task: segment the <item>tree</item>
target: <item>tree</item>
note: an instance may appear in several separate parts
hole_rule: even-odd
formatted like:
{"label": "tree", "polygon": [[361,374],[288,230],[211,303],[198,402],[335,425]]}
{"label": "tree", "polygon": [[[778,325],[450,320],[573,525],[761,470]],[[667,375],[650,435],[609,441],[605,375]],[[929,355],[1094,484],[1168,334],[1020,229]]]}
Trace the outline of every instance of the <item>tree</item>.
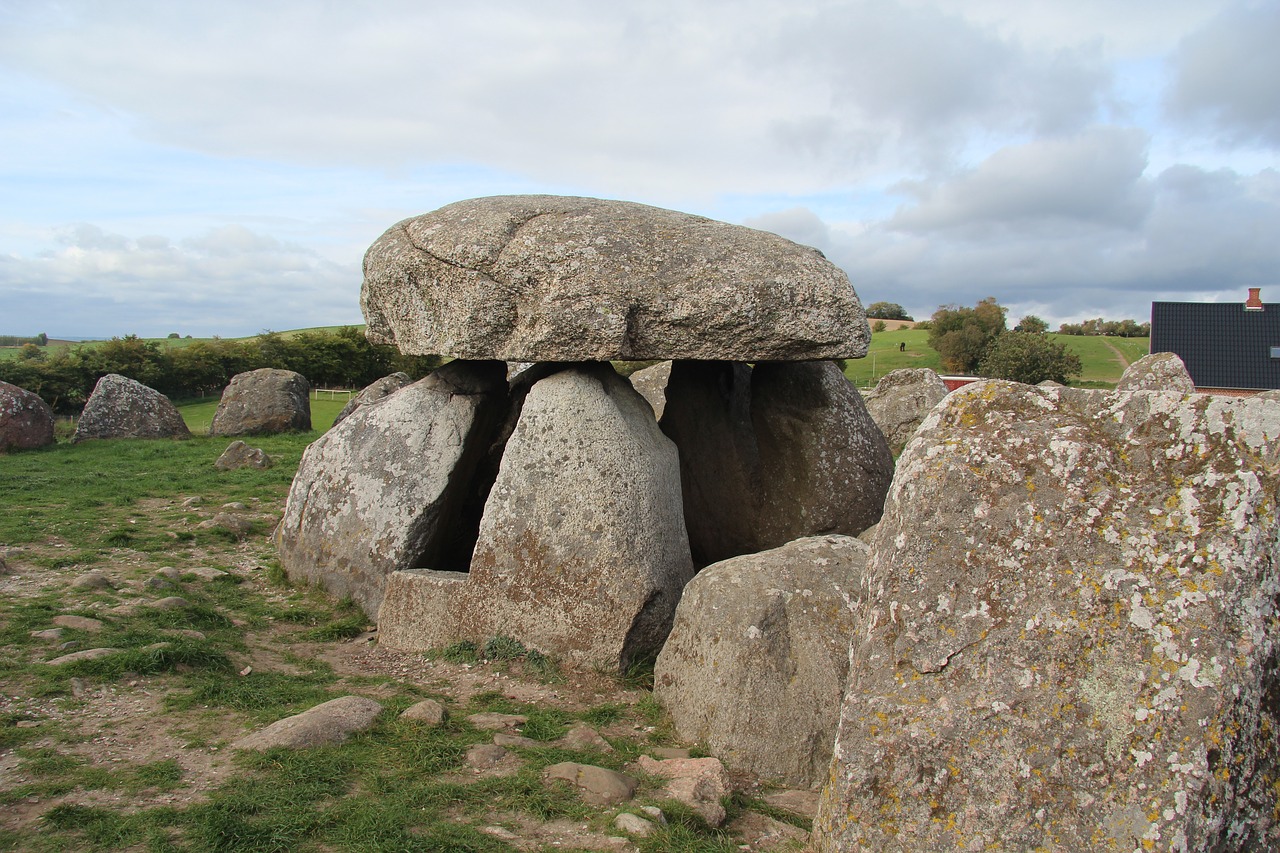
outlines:
{"label": "tree", "polygon": [[883,301],[879,301],[871,304],[867,309],[866,316],[872,319],[898,320],[911,321],[912,317],[906,313],[905,309],[900,304]]}
{"label": "tree", "polygon": [[1010,380],[1030,384],[1037,384],[1047,379],[1066,385],[1069,378],[1079,376],[1083,368],[1079,357],[1069,351],[1063,343],[1045,334],[1014,330],[998,336],[991,342],[978,367],[978,374],[986,377]]}
{"label": "tree", "polygon": [[958,373],[971,373],[976,369],[990,343],[1006,331],[1005,317],[1006,309],[998,304],[994,297],[987,297],[971,308],[954,305],[941,306],[931,317],[928,344],[939,353],[945,368]]}
{"label": "tree", "polygon": [[1036,334],[1044,334],[1048,329],[1048,323],[1041,318],[1035,315],[1025,315],[1014,328],[1013,331],[1024,332]]}
{"label": "tree", "polygon": [[878,333],[886,331],[887,325],[884,320],[877,319],[872,325],[870,330],[874,333]]}

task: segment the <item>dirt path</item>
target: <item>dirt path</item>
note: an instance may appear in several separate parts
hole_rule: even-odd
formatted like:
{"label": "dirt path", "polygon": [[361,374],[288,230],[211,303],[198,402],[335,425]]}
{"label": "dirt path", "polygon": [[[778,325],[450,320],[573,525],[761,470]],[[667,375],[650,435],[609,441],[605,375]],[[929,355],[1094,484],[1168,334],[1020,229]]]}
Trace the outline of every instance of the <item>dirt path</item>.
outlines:
{"label": "dirt path", "polygon": [[1131,364],[1124,353],[1109,342],[1104,339],[1103,342],[1106,347],[1114,354],[1121,367],[1122,373]]}

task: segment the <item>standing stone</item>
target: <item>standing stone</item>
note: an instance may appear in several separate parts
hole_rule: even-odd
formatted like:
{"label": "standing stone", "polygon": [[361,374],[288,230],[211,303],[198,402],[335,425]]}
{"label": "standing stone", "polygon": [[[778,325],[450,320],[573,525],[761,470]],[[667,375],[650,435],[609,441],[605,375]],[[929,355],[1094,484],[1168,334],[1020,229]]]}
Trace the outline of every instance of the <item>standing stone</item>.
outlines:
{"label": "standing stone", "polygon": [[863,396],[868,412],[885,437],[893,454],[899,454],[928,414],[948,393],[948,389],[937,373],[931,369],[896,369],[882,377],[874,389]]}
{"label": "standing stone", "polygon": [[270,434],[294,431],[309,431],[311,427],[309,385],[302,375],[291,371],[268,368],[263,368],[235,375],[224,392],[209,429],[210,436],[224,436]]}
{"label": "standing stone", "polygon": [[1154,390],[1159,391],[1171,391],[1186,394],[1195,392],[1195,385],[1180,357],[1173,353],[1155,353],[1143,357],[1126,368],[1116,387],[1116,391]]}
{"label": "standing stone", "polygon": [[362,406],[308,447],[296,473],[276,536],[281,563],[291,578],[321,585],[337,596],[351,596],[372,619],[377,617],[386,577],[395,570],[438,566],[452,555],[461,506],[478,462],[488,449],[506,398],[505,366],[500,362],[454,361],[375,405]]}
{"label": "standing stone", "polygon": [[54,443],[54,418],[51,408],[37,395],[12,384],[0,381],[0,454],[16,450],[34,449]]}
{"label": "standing stone", "polygon": [[404,353],[521,361],[637,360],[679,358],[740,360],[857,358],[866,354],[870,336],[863,308],[845,274],[816,251],[770,233],[635,203],[538,195],[489,197],[459,202],[396,224],[374,243],[365,256],[361,301],[371,342],[396,345]]}
{"label": "standing stone", "polygon": [[168,397],[130,378],[117,374],[108,374],[99,379],[85,406],[72,441],[77,442],[89,439],[136,438],[186,438],[190,436],[189,430],[180,414]]}
{"label": "standing stone", "polygon": [[752,368],[737,362],[675,362],[666,390],[667,402],[661,428],[679,446],[686,520],[694,561],[702,565],[775,547],[797,538],[828,533],[855,535],[878,521],[893,472],[893,459],[885,439],[868,414],[859,394],[833,362],[765,362]]}
{"label": "standing stone", "polygon": [[564,370],[538,381],[529,391],[486,506],[469,572],[403,571],[391,574],[379,619],[379,643],[391,649],[423,649],[502,634],[577,664],[625,669],[635,657],[658,649],[667,635],[680,591],[693,574],[681,508],[677,452],[658,428],[647,403],[605,363]]}
{"label": "standing stone", "polygon": [[903,455],[870,555],[832,771],[814,826],[817,850],[1277,850],[1276,797],[1280,635],[1277,606],[1280,583],[1276,495],[1280,485],[1280,406],[1274,402],[1164,393],[1098,393],[982,381],[954,392],[929,416]]}
{"label": "standing stone", "polygon": [[826,780],[847,675],[849,638],[855,633],[854,609],[864,595],[862,576],[868,549],[864,543],[843,535],[800,539],[770,551],[737,557],[705,568],[684,588],[672,631],[655,665],[654,697],[670,711],[676,730],[684,740],[704,745],[727,765],[794,786],[814,788]]}
{"label": "standing stone", "polygon": [[359,407],[380,401],[396,391],[412,383],[412,379],[407,373],[397,372],[374,381],[349,400],[336,418],[333,425],[337,425]]}

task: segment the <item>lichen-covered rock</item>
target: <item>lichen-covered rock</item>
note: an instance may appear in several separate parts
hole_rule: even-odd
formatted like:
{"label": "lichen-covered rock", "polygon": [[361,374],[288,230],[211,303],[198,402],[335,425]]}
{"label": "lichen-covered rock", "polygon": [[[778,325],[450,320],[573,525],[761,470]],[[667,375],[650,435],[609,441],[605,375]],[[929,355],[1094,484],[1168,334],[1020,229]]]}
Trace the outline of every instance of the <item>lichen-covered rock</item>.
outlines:
{"label": "lichen-covered rock", "polygon": [[874,389],[863,395],[867,410],[884,435],[894,455],[900,453],[927,415],[948,394],[948,388],[934,370],[906,368],[892,371],[881,378]]}
{"label": "lichen-covered rock", "polygon": [[337,596],[350,596],[372,619],[377,617],[386,577],[394,570],[436,566],[455,558],[452,552],[460,511],[475,468],[486,453],[505,406],[507,388],[503,363],[455,361],[374,405],[362,406],[308,447],[296,472],[276,536],[281,564],[291,578],[321,585]]}
{"label": "lichen-covered rock", "polygon": [[848,646],[855,629],[854,608],[863,595],[862,578],[868,547],[846,535],[802,538],[770,551],[737,557],[705,568],[685,587],[671,633],[655,665],[654,697],[670,711],[676,730],[686,741],[703,744],[728,766],[796,786],[815,787],[826,779],[848,672]]}
{"label": "lichen-covered rock", "polygon": [[270,456],[261,448],[252,447],[238,439],[231,442],[215,462],[214,467],[221,471],[228,471],[248,467],[259,469],[270,468],[274,463]]}
{"label": "lichen-covered rock", "polygon": [[390,576],[379,619],[379,644],[395,649],[425,649],[502,634],[576,664],[624,670],[636,656],[657,650],[667,635],[681,589],[694,574],[682,517],[677,450],[660,431],[646,401],[605,363],[572,368],[539,380],[529,391],[485,507],[469,572],[399,571]]}
{"label": "lichen-covered rock", "polygon": [[1134,362],[1126,368],[1116,387],[1116,391],[1129,391],[1144,390],[1167,391],[1189,394],[1195,392],[1195,385],[1180,357],[1173,353],[1152,353]]}
{"label": "lichen-covered rock", "polygon": [[374,381],[349,400],[336,417],[333,425],[337,425],[359,407],[380,401],[396,391],[412,383],[412,379],[407,373],[397,372]]}
{"label": "lichen-covered rock", "polygon": [[863,308],[845,274],[817,251],[766,232],[639,204],[584,198],[532,195],[465,200],[396,224],[374,243],[365,256],[361,301],[370,341],[395,345],[404,353],[515,361],[634,360],[682,358],[733,360],[855,358],[865,355],[870,336]]}
{"label": "lichen-covered rock", "polygon": [[235,375],[223,394],[210,426],[209,436],[222,436],[271,434],[295,431],[309,431],[311,427],[309,385],[302,375],[292,371],[269,368],[263,368]]}
{"label": "lichen-covered rock", "polygon": [[829,533],[855,535],[878,521],[893,472],[893,456],[856,390],[833,362],[765,362],[752,368],[742,363],[676,361],[666,388],[667,405],[660,425],[679,448],[686,522],[694,560],[701,565],[777,547],[796,538]]}
{"label": "lichen-covered rock", "polygon": [[0,454],[15,450],[34,449],[52,444],[55,440],[54,429],[54,417],[51,409],[38,395],[6,382],[0,381]]}
{"label": "lichen-covered rock", "polygon": [[135,438],[187,438],[191,434],[181,415],[166,396],[139,382],[118,374],[107,374],[99,379],[85,406],[72,441],[77,442],[90,439]]}
{"label": "lichen-covered rock", "polygon": [[1280,632],[1277,497],[1280,480],[1280,405],[1268,401],[1146,392],[1094,393],[983,381],[954,392],[930,415],[904,453],[871,551],[832,771],[815,825],[814,846],[818,851],[1000,849],[1201,851],[1277,848],[1276,799]]}

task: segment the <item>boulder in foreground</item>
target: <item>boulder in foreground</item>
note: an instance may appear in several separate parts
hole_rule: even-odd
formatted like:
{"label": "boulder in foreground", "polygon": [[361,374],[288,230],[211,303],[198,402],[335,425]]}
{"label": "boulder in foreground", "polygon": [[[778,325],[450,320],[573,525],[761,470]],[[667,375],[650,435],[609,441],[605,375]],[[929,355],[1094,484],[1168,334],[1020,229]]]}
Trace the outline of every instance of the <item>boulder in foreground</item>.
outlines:
{"label": "boulder in foreground", "polygon": [[1092,392],[987,381],[956,390],[930,414],[902,456],[869,559],[831,777],[815,823],[814,846],[818,851],[998,849],[1121,850],[1265,850],[1280,846],[1276,815],[1280,677],[1280,561],[1276,498],[1280,483],[1280,403],[1152,392]]}

